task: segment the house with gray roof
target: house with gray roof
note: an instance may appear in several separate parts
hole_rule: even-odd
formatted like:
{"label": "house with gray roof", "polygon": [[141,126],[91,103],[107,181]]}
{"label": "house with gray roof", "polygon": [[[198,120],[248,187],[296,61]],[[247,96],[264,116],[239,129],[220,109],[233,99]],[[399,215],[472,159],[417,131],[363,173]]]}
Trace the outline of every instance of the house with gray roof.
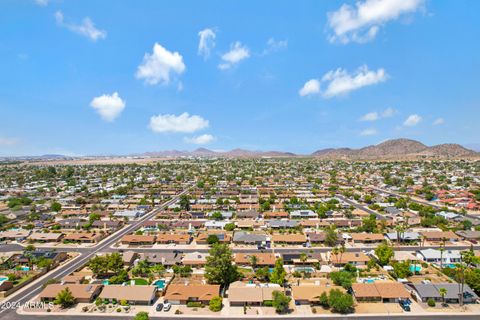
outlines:
{"label": "house with gray roof", "polygon": [[266,234],[258,233],[250,233],[242,231],[238,231],[234,233],[233,240],[234,243],[245,244],[259,245],[267,243],[267,241],[270,241]]}

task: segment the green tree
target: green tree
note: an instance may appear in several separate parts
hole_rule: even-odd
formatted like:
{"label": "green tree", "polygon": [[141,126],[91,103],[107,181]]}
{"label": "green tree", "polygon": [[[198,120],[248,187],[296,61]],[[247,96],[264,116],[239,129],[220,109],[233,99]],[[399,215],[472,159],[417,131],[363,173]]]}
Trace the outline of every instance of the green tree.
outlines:
{"label": "green tree", "polygon": [[229,223],[225,225],[224,229],[227,231],[233,231],[236,227],[235,223]]}
{"label": "green tree", "polygon": [[326,233],[325,238],[325,245],[329,247],[334,247],[337,243],[338,239],[337,234],[335,231],[335,227],[334,226],[330,226],[332,227],[327,228],[325,232]]}
{"label": "green tree", "polygon": [[205,276],[209,283],[219,284],[224,286],[229,284],[234,281],[238,280],[240,275],[238,271],[237,266],[232,263],[233,259],[232,253],[228,245],[224,244],[214,244],[211,249],[210,249],[205,268]]}
{"label": "green tree", "polygon": [[75,299],[72,294],[69,288],[67,286],[66,288],[59,292],[56,297],[54,301],[55,304],[59,305],[63,308],[67,308],[73,306],[75,303]]}
{"label": "green tree", "polygon": [[443,303],[444,305],[445,303],[445,297],[447,293],[447,289],[442,287],[443,288],[441,288],[438,290],[440,295],[441,295]]}
{"label": "green tree", "polygon": [[377,229],[376,222],[376,215],[372,214],[370,214],[369,217],[362,219],[362,225],[361,229],[366,232],[370,233],[374,233]]}
{"label": "green tree", "polygon": [[219,312],[222,308],[222,298],[218,296],[213,298],[212,298],[209,303],[209,309],[214,312]]}
{"label": "green tree", "polygon": [[283,259],[279,258],[275,261],[275,265],[273,270],[270,275],[270,281],[277,284],[282,285],[284,284],[286,276],[286,272],[284,268]]}
{"label": "green tree", "polygon": [[62,205],[61,204],[57,202],[53,202],[51,205],[50,209],[53,211],[58,212],[62,209]]}
{"label": "green tree", "polygon": [[319,303],[322,307],[327,308],[329,307],[329,299],[327,293],[324,291],[319,297]]}
{"label": "green tree", "polygon": [[190,198],[189,196],[184,194],[180,196],[179,205],[181,209],[185,211],[189,211],[190,209]]}
{"label": "green tree", "polygon": [[381,243],[383,244],[378,245],[376,249],[375,248],[375,253],[378,259],[379,264],[382,266],[388,265],[390,263],[390,259],[394,256],[394,252],[392,248],[385,243]]}
{"label": "green tree", "polygon": [[352,311],[354,302],[353,298],[350,294],[346,293],[344,293],[338,289],[332,289],[329,294],[329,305],[335,313],[336,312],[344,314],[342,313],[347,313]]}
{"label": "green tree", "polygon": [[330,277],[335,284],[341,286],[346,289],[349,289],[352,285],[353,280],[354,276],[350,272],[344,271],[338,271],[336,272],[332,272],[330,273]]}
{"label": "green tree", "polygon": [[289,304],[291,300],[291,298],[286,296],[283,292],[279,291],[273,291],[272,294],[272,299],[273,297],[272,304],[275,309],[278,314],[286,313],[289,309]]}
{"label": "green tree", "polygon": [[412,275],[412,273],[410,269],[410,263],[409,261],[405,261],[403,262],[396,262],[392,264],[393,270],[392,274],[395,278],[399,279],[400,278],[406,278],[411,275]]}
{"label": "green tree", "polygon": [[213,245],[214,244],[219,243],[219,238],[214,234],[209,234],[207,238],[207,242],[209,245]]}

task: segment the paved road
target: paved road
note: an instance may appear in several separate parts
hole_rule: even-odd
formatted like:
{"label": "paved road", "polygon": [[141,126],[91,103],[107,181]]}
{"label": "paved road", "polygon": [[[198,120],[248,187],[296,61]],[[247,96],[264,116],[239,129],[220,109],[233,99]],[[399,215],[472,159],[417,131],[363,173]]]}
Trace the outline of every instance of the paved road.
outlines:
{"label": "paved road", "polygon": [[[152,218],[161,210],[177,201],[182,194],[186,193],[190,189],[186,189],[175,197],[145,215],[140,219],[116,232],[103,240],[96,246],[88,248],[88,251],[81,253],[80,257],[67,263],[64,265],[59,267],[49,274],[46,277],[36,281],[34,286],[29,287],[28,293],[21,290],[18,296],[12,295],[13,297],[5,299],[3,302],[19,302],[21,305],[30,300],[41,292],[43,283],[51,279],[57,278],[58,279],[63,277],[78,269],[88,262],[96,253],[101,252],[105,249],[108,248],[126,234],[136,230],[143,222]],[[12,319],[18,316],[12,309],[5,309],[0,311],[0,318],[3,319],[7,316]]]}
{"label": "paved road", "polygon": [[[470,314],[461,315],[457,314],[453,315],[448,313],[439,313],[434,315],[391,314],[389,315],[384,314],[382,315],[338,315],[333,319],[366,320],[379,319],[384,320],[386,319],[401,320],[478,320],[480,315]],[[180,316],[154,315],[150,315],[150,318],[155,319],[173,320],[186,319],[194,320],[227,319],[240,319],[244,320],[249,318],[253,319],[270,320],[290,320],[294,319],[315,320],[323,320],[331,318],[319,315],[309,317],[296,315],[294,316],[286,316],[278,315],[274,316],[258,317],[247,316],[243,317],[230,317],[214,316],[209,318],[207,317],[193,317],[189,316],[188,318]],[[9,314],[1,318],[3,320],[12,320],[16,319],[27,320],[50,319],[71,320],[99,320],[112,319],[112,317],[98,316],[94,316],[90,315],[86,316],[54,316],[50,315],[40,316],[17,315],[13,317]],[[114,319],[131,320],[133,317],[125,317],[115,316]]]}
{"label": "paved road", "polygon": [[[437,209],[441,210],[444,206],[437,205],[430,202],[426,200],[420,200],[413,198],[410,197],[410,201],[415,202],[419,204],[426,205],[428,205]],[[375,190],[392,196],[402,197],[409,196],[407,195],[402,195],[402,194],[387,190],[372,186],[370,186],[371,188]],[[477,219],[480,220],[480,216],[479,215],[465,214],[465,216],[473,219]]]}
{"label": "paved road", "polygon": [[382,220],[386,220],[386,217],[379,213],[369,208],[368,207],[353,201],[341,195],[337,194],[336,197],[349,204],[358,209],[368,212],[369,214],[373,214],[376,215],[377,219]]}

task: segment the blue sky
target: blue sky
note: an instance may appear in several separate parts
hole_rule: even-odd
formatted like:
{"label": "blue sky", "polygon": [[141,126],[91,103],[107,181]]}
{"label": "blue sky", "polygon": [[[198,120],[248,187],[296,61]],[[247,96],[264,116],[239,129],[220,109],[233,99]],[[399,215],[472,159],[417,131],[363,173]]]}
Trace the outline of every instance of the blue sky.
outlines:
{"label": "blue sky", "polygon": [[360,147],[392,138],[405,137],[419,140],[429,145],[447,142],[468,144],[480,143],[480,94],[478,78],[480,71],[480,38],[479,1],[366,0],[352,1],[242,1],[176,1],[169,4],[157,1],[103,1],[5,0],[0,3],[0,155],[37,155],[49,153],[76,155],[123,154],[170,149],[187,150],[204,147],[216,150],[226,150],[238,147],[257,150],[281,150],[305,153],[328,147]]}

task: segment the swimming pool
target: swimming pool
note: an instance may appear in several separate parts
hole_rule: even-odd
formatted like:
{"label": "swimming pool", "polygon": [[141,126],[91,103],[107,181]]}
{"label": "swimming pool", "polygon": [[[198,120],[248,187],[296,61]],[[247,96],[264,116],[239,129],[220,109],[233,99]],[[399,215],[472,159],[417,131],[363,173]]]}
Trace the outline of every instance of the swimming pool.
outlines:
{"label": "swimming pool", "polygon": [[422,269],[423,268],[419,265],[410,265],[410,270],[412,273],[415,272],[420,272]]}
{"label": "swimming pool", "polygon": [[109,285],[109,280],[105,280],[101,283],[104,285]]}
{"label": "swimming pool", "polygon": [[153,284],[154,285],[159,289],[164,289],[165,285],[165,280],[163,279],[158,279],[160,280],[156,280]]}
{"label": "swimming pool", "polygon": [[315,269],[312,267],[295,267],[294,270],[298,272],[302,272],[311,273],[315,272]]}
{"label": "swimming pool", "polygon": [[1,278],[0,276],[0,283],[4,282],[4,281],[8,280],[8,277],[6,277],[2,276]]}

